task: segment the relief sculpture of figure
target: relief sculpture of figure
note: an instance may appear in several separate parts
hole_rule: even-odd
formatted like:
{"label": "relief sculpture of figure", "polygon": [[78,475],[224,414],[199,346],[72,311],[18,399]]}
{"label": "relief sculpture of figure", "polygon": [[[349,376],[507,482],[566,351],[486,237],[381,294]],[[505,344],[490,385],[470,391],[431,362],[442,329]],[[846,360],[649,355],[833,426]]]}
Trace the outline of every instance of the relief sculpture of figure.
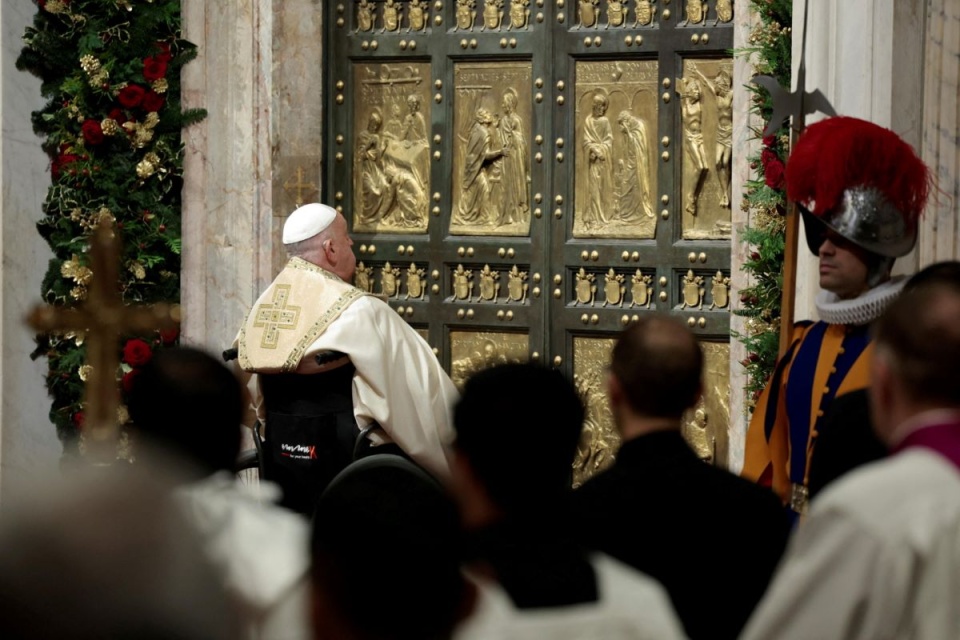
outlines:
{"label": "relief sculpture of figure", "polygon": [[382,125],[382,116],[377,108],[369,116],[367,129],[358,136],[357,156],[359,160],[360,178],[360,205],[357,219],[363,224],[374,224],[383,218],[393,206],[394,194],[383,164],[383,157],[387,142],[380,133]]}
{"label": "relief sculpture of figure", "polygon": [[398,102],[394,102],[390,108],[390,117],[386,122],[383,128],[383,135],[388,138],[399,141],[403,139],[403,125],[404,119],[401,106]]}
{"label": "relief sculpture of figure", "polygon": [[418,228],[426,228],[425,222],[427,214],[428,198],[419,180],[412,172],[394,164],[388,164],[384,171],[394,193],[394,201],[395,207],[390,216],[390,221],[401,227]]}
{"label": "relief sculpture of figure", "polygon": [[681,98],[682,111],[681,116],[683,131],[685,152],[694,170],[694,174],[686,196],[685,211],[691,215],[697,215],[698,200],[706,177],[707,169],[703,145],[702,118],[702,94],[699,81],[695,78],[676,78],[676,90]]}
{"label": "relief sculpture of figure", "polygon": [[583,150],[587,156],[589,168],[587,190],[587,200],[583,218],[584,225],[587,229],[600,227],[608,222],[606,208],[607,196],[611,192],[612,178],[612,162],[613,134],[609,119],[605,116],[608,106],[608,98],[603,92],[597,92],[593,97],[591,114],[585,118],[583,132]]}
{"label": "relief sculpture of figure", "polygon": [[421,97],[416,94],[410,94],[406,100],[409,112],[403,121],[403,134],[402,138],[405,143],[405,146],[409,147],[411,143],[425,142],[427,139],[427,129],[425,119],[420,110],[421,106]]}
{"label": "relief sculpture of figure", "polygon": [[509,88],[503,93],[502,103],[504,114],[499,121],[499,131],[503,148],[505,152],[502,162],[502,185],[503,199],[499,222],[500,226],[518,222],[526,222],[529,218],[529,201],[528,197],[530,177],[529,158],[526,139],[524,135],[522,118],[516,113],[518,95],[514,89]]}
{"label": "relief sculpture of figure", "polygon": [[617,202],[614,208],[616,219],[626,223],[639,223],[644,216],[654,218],[653,200],[650,183],[649,150],[645,125],[640,118],[636,117],[627,110],[622,110],[618,117],[618,126],[625,139],[625,157],[619,161],[617,185]]}
{"label": "relief sculpture of figure", "polygon": [[714,95],[716,99],[717,119],[716,148],[716,157],[715,164],[721,188],[719,203],[721,207],[730,208],[730,192],[731,176],[730,172],[732,149],[732,80],[726,69],[721,68],[712,84],[698,69],[694,68],[695,72]]}
{"label": "relief sculpture of figure", "polygon": [[475,122],[471,131],[465,148],[460,200],[455,221],[460,224],[483,225],[493,224],[498,218],[491,201],[491,188],[488,172],[493,162],[507,154],[503,149],[493,149],[491,128],[493,124],[493,117],[487,109],[481,107],[475,111]]}

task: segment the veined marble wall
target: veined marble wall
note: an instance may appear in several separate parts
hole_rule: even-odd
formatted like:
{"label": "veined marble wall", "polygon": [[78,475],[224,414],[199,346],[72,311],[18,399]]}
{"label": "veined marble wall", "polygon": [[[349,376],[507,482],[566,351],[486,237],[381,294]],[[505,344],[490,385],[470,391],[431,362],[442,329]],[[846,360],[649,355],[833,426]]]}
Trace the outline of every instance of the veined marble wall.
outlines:
{"label": "veined marble wall", "polygon": [[920,225],[918,248],[920,266],[960,257],[960,232],[957,219],[960,202],[960,98],[960,4],[954,0],[927,0],[927,33],[925,56],[922,157],[934,173],[940,191],[929,205]]}
{"label": "veined marble wall", "polygon": [[[759,143],[751,138],[750,126],[761,126],[749,112],[749,94],[744,87],[752,79],[753,67],[749,60],[741,56],[734,59],[733,99],[733,148],[738,150],[733,159],[732,176],[732,196],[731,211],[733,227],[732,244],[731,286],[730,295],[732,309],[740,309],[740,290],[750,285],[749,280],[740,266],[747,260],[750,250],[748,245],[740,240],[744,226],[749,225],[749,215],[741,210],[745,185],[752,175],[748,158],[754,152]],[[745,370],[740,363],[746,356],[746,350],[735,337],[731,337],[730,362],[730,406],[728,467],[737,473],[742,468],[748,419],[743,389],[746,382]],[[734,49],[740,49],[747,46],[753,23],[748,0],[737,0],[735,4]],[[735,333],[742,333],[746,330],[743,317],[731,314],[731,330]]]}
{"label": "veined marble wall", "polygon": [[313,183],[318,191],[299,190],[304,199],[318,198],[322,129],[321,0],[237,0],[229,2],[182,0],[184,37],[198,45],[200,56],[183,70],[184,105],[207,108],[211,117],[184,132],[186,145],[183,226],[184,233],[182,296],[184,341],[217,352],[230,346],[248,309],[286,261],[279,235],[285,218],[295,207],[296,183]]}
{"label": "veined marble wall", "polygon": [[0,248],[2,255],[0,266],[0,332],[2,336],[2,358],[0,362],[0,507],[36,486],[34,479],[56,473],[62,449],[48,415],[50,403],[44,384],[45,360],[30,361],[29,354],[34,347],[33,334],[22,321],[28,310],[39,301],[41,284],[51,252],[35,228],[50,181],[47,158],[40,148],[41,139],[32,132],[30,112],[43,106],[39,79],[15,69],[15,61],[22,46],[21,35],[37,9],[33,2],[4,2],[0,7],[0,117],[3,126],[0,135]]}

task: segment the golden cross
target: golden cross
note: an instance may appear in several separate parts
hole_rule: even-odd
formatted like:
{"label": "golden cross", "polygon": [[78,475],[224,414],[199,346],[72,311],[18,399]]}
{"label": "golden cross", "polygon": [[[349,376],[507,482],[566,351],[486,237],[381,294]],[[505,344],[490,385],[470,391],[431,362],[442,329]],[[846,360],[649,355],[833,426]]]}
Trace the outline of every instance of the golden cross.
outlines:
{"label": "golden cross", "polygon": [[116,374],[119,364],[117,341],[123,333],[136,333],[159,329],[175,328],[179,323],[179,306],[162,304],[146,307],[127,306],[123,304],[118,287],[120,243],[113,230],[101,224],[91,237],[92,280],[86,302],[78,307],[66,308],[43,305],[33,308],[26,321],[35,329],[46,333],[68,331],[86,332],[86,361],[92,368],[85,384],[84,429],[89,455],[94,463],[110,463],[115,457],[119,431],[117,411],[119,402]]}
{"label": "golden cross", "polygon": [[277,285],[272,304],[265,303],[258,306],[256,319],[253,326],[258,328],[266,327],[261,343],[261,348],[273,349],[277,348],[279,337],[279,330],[284,329],[295,329],[298,323],[301,306],[287,305],[290,295],[291,285]]}
{"label": "golden cross", "polygon": [[305,171],[302,167],[297,167],[295,184],[290,178],[283,185],[285,190],[290,191],[295,189],[297,193],[294,206],[299,207],[305,203],[303,195],[305,190],[308,196],[316,193],[316,185],[311,182],[304,182],[303,180]]}

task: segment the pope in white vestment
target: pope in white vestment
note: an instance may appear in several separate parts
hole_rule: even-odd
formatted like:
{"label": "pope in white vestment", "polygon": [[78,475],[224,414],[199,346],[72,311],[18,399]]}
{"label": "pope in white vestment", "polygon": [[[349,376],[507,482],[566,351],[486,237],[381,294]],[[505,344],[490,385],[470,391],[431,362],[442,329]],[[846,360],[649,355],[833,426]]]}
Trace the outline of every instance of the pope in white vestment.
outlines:
{"label": "pope in white vestment", "polygon": [[[291,215],[284,227],[284,243],[302,256],[294,256],[253,306],[238,336],[238,363],[243,370],[255,375],[254,383],[256,415],[265,425],[266,441],[273,436],[262,394],[264,375],[286,375],[285,386],[311,374],[324,374],[346,363],[356,368],[350,383],[356,433],[374,421],[382,427],[369,436],[374,445],[393,443],[432,474],[445,478],[449,472],[445,449],[451,433],[450,410],[457,397],[456,389],[426,341],[382,300],[349,284],[356,265],[344,217],[325,205],[313,204],[302,207]],[[348,357],[318,365],[315,355],[332,352]],[[314,452],[308,448],[301,457],[314,457]],[[292,450],[294,458],[302,454]]]}

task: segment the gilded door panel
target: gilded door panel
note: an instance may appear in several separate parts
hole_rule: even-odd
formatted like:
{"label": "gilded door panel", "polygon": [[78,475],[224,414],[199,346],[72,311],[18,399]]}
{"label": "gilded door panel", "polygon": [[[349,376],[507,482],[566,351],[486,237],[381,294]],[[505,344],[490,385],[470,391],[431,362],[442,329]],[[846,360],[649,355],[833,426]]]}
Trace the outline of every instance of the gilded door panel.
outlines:
{"label": "gilded door panel", "polygon": [[730,351],[728,342],[700,342],[704,353],[704,396],[698,405],[684,416],[683,435],[691,447],[700,458],[708,462],[726,464],[729,454],[728,443],[729,416],[730,370],[729,361]]}
{"label": "gilded door panel", "polygon": [[682,162],[682,191],[683,239],[725,239],[731,237],[730,193],[732,140],[732,60],[696,59],[686,58],[683,63],[683,75],[675,80],[675,90],[681,108]]}
{"label": "gilded door panel", "polygon": [[461,388],[470,376],[486,368],[498,364],[525,362],[529,359],[529,336],[524,333],[509,333],[505,332],[462,330],[450,331],[451,377],[457,388]]}
{"label": "gilded door panel", "polygon": [[449,233],[461,235],[528,236],[530,229],[531,214],[530,199],[531,169],[531,80],[532,66],[530,62],[499,62],[495,63],[459,63],[455,65],[455,94],[453,130],[456,134],[451,191],[454,195]]}
{"label": "gilded door panel", "polygon": [[575,157],[575,181],[576,201],[573,236],[579,238],[655,238],[656,220],[658,97],[658,73],[656,61],[620,61],[580,61],[576,62]]}
{"label": "gilded door panel", "polygon": [[353,68],[354,85],[360,91],[354,103],[354,121],[357,125],[354,138],[354,201],[353,231],[360,232],[426,233],[429,219],[429,202],[431,161],[428,137],[431,105],[429,63],[356,63]]}
{"label": "gilded door panel", "polygon": [[573,486],[577,487],[594,475],[612,464],[621,441],[614,424],[613,418],[606,395],[606,370],[615,341],[613,338],[597,338],[574,336],[573,341],[573,380],[586,409],[584,426],[574,463]]}

